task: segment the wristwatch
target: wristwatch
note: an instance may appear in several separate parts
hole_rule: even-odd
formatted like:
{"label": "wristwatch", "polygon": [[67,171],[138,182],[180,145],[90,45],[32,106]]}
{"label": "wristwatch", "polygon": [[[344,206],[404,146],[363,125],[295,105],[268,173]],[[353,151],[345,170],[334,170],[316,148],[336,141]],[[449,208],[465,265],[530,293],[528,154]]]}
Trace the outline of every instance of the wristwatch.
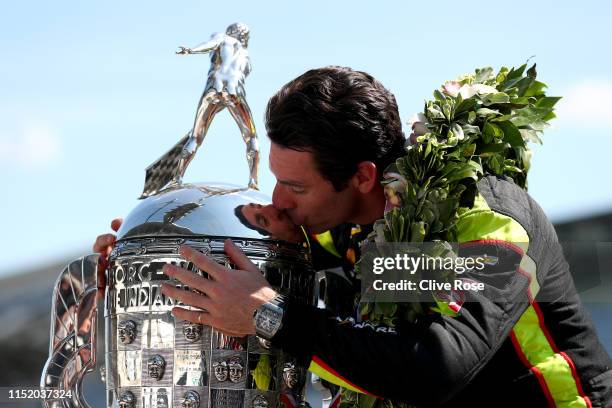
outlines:
{"label": "wristwatch", "polygon": [[273,299],[262,305],[254,312],[253,318],[256,334],[259,337],[265,340],[271,340],[280,329],[282,325],[285,303],[285,297],[278,293]]}

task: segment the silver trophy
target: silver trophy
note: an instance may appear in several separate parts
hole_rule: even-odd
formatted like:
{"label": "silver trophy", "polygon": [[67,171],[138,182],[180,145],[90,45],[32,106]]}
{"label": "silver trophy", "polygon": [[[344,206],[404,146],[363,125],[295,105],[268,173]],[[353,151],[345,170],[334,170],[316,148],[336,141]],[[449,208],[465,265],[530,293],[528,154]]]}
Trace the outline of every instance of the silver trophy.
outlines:
{"label": "silver trophy", "polygon": [[[292,358],[256,336],[239,338],[227,336],[210,327],[176,319],[170,313],[173,307],[183,304],[161,294],[161,285],[170,279],[162,273],[162,266],[169,263],[206,275],[178,254],[179,245],[190,245],[226,266],[232,266],[223,249],[224,240],[229,237],[256,264],[272,286],[281,293],[299,298],[306,303],[315,303],[315,276],[304,248],[300,245],[276,240],[238,215],[239,209],[254,203],[267,204],[271,200],[256,189],[258,159],[255,132],[242,85],[248,70],[241,69],[244,74],[236,79],[220,76],[226,53],[213,54],[209,81],[199,105],[193,130],[159,160],[147,169],[144,198],[126,218],[117,234],[118,239],[110,256],[104,295],[104,376],[108,407],[133,408],[183,407],[187,408],[272,407],[296,407],[303,401],[306,369],[295,364]],[[65,397],[43,401],[44,407],[89,407],[80,387],[84,377],[96,367],[96,346],[100,338],[96,334],[97,255],[89,255],[72,262],[62,271],[55,285],[52,308],[50,354],[42,373],[41,387],[62,392],[49,394]],[[214,114],[225,106],[236,119],[246,143],[249,168],[249,188],[219,183],[182,184],[182,175],[202,141]],[[214,35],[208,44],[193,49],[201,52],[231,45],[248,62],[246,51],[248,30],[244,24],[232,24],[225,34]],[[175,280],[176,287],[188,288]]]}

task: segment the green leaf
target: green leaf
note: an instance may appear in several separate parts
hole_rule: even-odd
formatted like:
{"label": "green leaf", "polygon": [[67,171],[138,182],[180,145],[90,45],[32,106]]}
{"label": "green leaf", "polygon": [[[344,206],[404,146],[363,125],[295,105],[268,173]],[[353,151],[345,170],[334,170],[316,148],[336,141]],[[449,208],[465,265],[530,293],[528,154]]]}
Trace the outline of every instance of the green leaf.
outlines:
{"label": "green leaf", "polygon": [[447,118],[449,120],[453,119],[452,118],[451,106],[450,105],[448,102],[445,102],[442,107],[443,112],[446,119]]}
{"label": "green leaf", "polygon": [[502,152],[506,150],[508,148],[507,147],[506,143],[493,143],[489,144],[486,144],[479,147],[478,152],[477,154],[481,157],[489,157]]}
{"label": "green leaf", "polygon": [[471,124],[476,120],[476,116],[477,116],[476,112],[472,111],[470,111],[468,115],[468,123]]}
{"label": "green leaf", "polygon": [[535,79],[537,75],[536,66],[535,62],[534,65],[530,67],[527,71],[527,76]]}
{"label": "green leaf", "polygon": [[502,174],[503,172],[503,158],[499,155],[497,154],[492,156],[487,159],[486,163],[490,170],[495,174]]}
{"label": "green leaf", "polygon": [[439,90],[435,90],[434,93],[434,97],[439,101],[445,101],[446,99],[446,98]]}
{"label": "green leaf", "polygon": [[372,308],[372,303],[370,302],[363,302],[359,304],[359,312],[360,316],[364,316],[369,314],[371,312]]}
{"label": "green leaf", "polygon": [[475,80],[474,78],[475,83],[481,83],[491,77],[493,73],[493,69],[490,67],[486,67],[484,68],[475,70],[476,75],[475,76]]}
{"label": "green leaf", "polygon": [[531,103],[533,103],[537,100],[533,97],[529,97],[523,96],[522,97],[518,97],[510,98],[510,103],[514,106],[523,105],[527,105]]}
{"label": "green leaf", "polygon": [[515,87],[517,88],[517,92],[518,96],[528,96],[530,95],[526,95],[526,92],[536,80],[532,77],[523,77],[516,83]]}
{"label": "green leaf", "polygon": [[506,80],[508,72],[508,68],[504,67],[502,67],[496,77],[496,82],[499,84],[501,84]]}
{"label": "green leaf", "polygon": [[487,108],[481,108],[476,111],[476,113],[477,115],[483,117],[491,117],[500,115],[500,112],[497,110],[495,110]]}
{"label": "green leaf", "polygon": [[451,129],[453,133],[459,140],[463,140],[464,136],[464,133],[462,128],[459,124],[455,123],[454,122],[451,126]]}
{"label": "green leaf", "polygon": [[483,128],[483,141],[487,144],[492,142],[493,140],[502,138],[504,134],[500,127],[490,122],[486,122]]}
{"label": "green leaf", "polygon": [[542,144],[542,142],[536,131],[531,129],[519,129],[520,132],[524,140],[540,144]]}
{"label": "green leaf", "polygon": [[521,77],[526,67],[526,64],[522,64],[519,68],[515,69],[513,67],[507,75],[506,78],[507,81],[519,78]]}
{"label": "green leaf", "polygon": [[377,398],[366,394],[363,394],[359,393],[357,399],[358,397],[358,408],[374,408],[374,407],[377,402]]}
{"label": "green leaf", "polygon": [[[466,124],[462,126],[463,131],[465,135],[476,135],[480,134],[480,129],[478,126],[468,125],[470,124]],[[473,112],[470,113],[474,113],[474,117],[475,115],[475,113]]]}
{"label": "green leaf", "polygon": [[428,107],[427,110],[427,114],[428,112],[429,119],[445,119],[443,112],[433,107]]}
{"label": "green leaf", "polygon": [[462,154],[465,157],[470,157],[473,155],[474,155],[476,148],[476,144],[472,143],[468,145],[463,149]]}
{"label": "green leaf", "polygon": [[533,80],[533,81],[523,94],[525,96],[534,96],[543,95],[544,93],[544,89],[547,88],[547,85],[541,82]]}
{"label": "green leaf", "polygon": [[469,111],[473,110],[475,106],[477,101],[474,97],[463,100],[456,105],[455,110],[455,114],[456,116],[467,111]]}
{"label": "green leaf", "polygon": [[535,106],[539,108],[545,108],[552,109],[555,105],[561,98],[562,97],[542,97],[536,102]]}
{"label": "green leaf", "polygon": [[546,108],[530,107],[526,107],[515,111],[515,116],[510,119],[513,124],[519,128],[523,126],[531,125],[538,122],[542,122],[544,117],[550,113],[550,109]]}
{"label": "green leaf", "polygon": [[411,229],[410,241],[408,242],[414,242],[418,243],[423,242],[426,234],[424,222],[420,221],[412,224]]}
{"label": "green leaf", "polygon": [[513,147],[524,147],[525,143],[518,128],[514,124],[509,121],[505,121],[503,122],[497,122],[497,125],[500,127],[504,134],[503,141],[509,143]]}
{"label": "green leaf", "polygon": [[477,169],[470,165],[466,164],[459,168],[451,174],[449,176],[447,180],[448,183],[452,183],[456,181],[465,179],[470,178],[474,180],[478,179]]}
{"label": "green leaf", "polygon": [[487,94],[482,96],[482,100],[484,105],[486,106],[494,104],[498,104],[509,103],[510,99],[508,95],[507,94],[502,92],[498,92],[498,93]]}

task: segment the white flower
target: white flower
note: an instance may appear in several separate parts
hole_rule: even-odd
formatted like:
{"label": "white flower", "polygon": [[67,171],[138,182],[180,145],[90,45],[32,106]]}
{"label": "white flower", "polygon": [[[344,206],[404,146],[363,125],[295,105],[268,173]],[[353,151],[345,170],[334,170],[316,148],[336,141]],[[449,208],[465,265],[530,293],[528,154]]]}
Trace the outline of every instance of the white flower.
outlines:
{"label": "white flower", "polygon": [[461,87],[460,83],[456,81],[447,81],[443,86],[443,92],[452,97],[456,97],[458,94]]}
{"label": "white flower", "polygon": [[458,92],[464,100],[470,98],[476,94],[483,95],[499,92],[496,88],[491,86],[482,84],[466,85],[461,86]]}
{"label": "white flower", "polygon": [[425,115],[421,112],[415,114],[408,120],[408,124],[412,127],[416,124],[420,123],[425,124],[427,123],[427,119]]}
{"label": "white flower", "polygon": [[386,199],[385,213],[394,209],[401,207],[402,203],[401,195],[406,189],[408,183],[405,177],[398,173],[393,172],[383,173],[384,194]]}
{"label": "white flower", "polygon": [[427,127],[427,118],[423,113],[419,112],[411,117],[407,123],[411,126],[412,132],[409,138],[411,144],[416,144],[416,138],[425,134],[429,132],[429,130]]}

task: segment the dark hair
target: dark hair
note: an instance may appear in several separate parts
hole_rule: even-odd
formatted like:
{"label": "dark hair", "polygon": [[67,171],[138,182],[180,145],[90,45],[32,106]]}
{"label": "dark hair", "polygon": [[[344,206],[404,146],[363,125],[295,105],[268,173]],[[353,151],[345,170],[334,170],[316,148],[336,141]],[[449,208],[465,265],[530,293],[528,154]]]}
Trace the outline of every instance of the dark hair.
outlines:
{"label": "dark hair", "polygon": [[243,206],[245,205],[238,205],[234,210],[235,215],[243,225],[250,229],[254,230],[263,236],[271,236],[270,232],[256,225],[252,224],[247,220],[242,211]]}
{"label": "dark hair", "polygon": [[375,163],[380,177],[385,168],[403,154],[405,141],[395,97],[379,82],[367,73],[343,67],[331,66],[308,71],[282,87],[268,102],[265,119],[267,132],[272,142],[286,148],[313,153],[318,169],[325,178],[331,181],[337,191],[345,188],[349,179],[354,175],[360,162],[369,161]]}

